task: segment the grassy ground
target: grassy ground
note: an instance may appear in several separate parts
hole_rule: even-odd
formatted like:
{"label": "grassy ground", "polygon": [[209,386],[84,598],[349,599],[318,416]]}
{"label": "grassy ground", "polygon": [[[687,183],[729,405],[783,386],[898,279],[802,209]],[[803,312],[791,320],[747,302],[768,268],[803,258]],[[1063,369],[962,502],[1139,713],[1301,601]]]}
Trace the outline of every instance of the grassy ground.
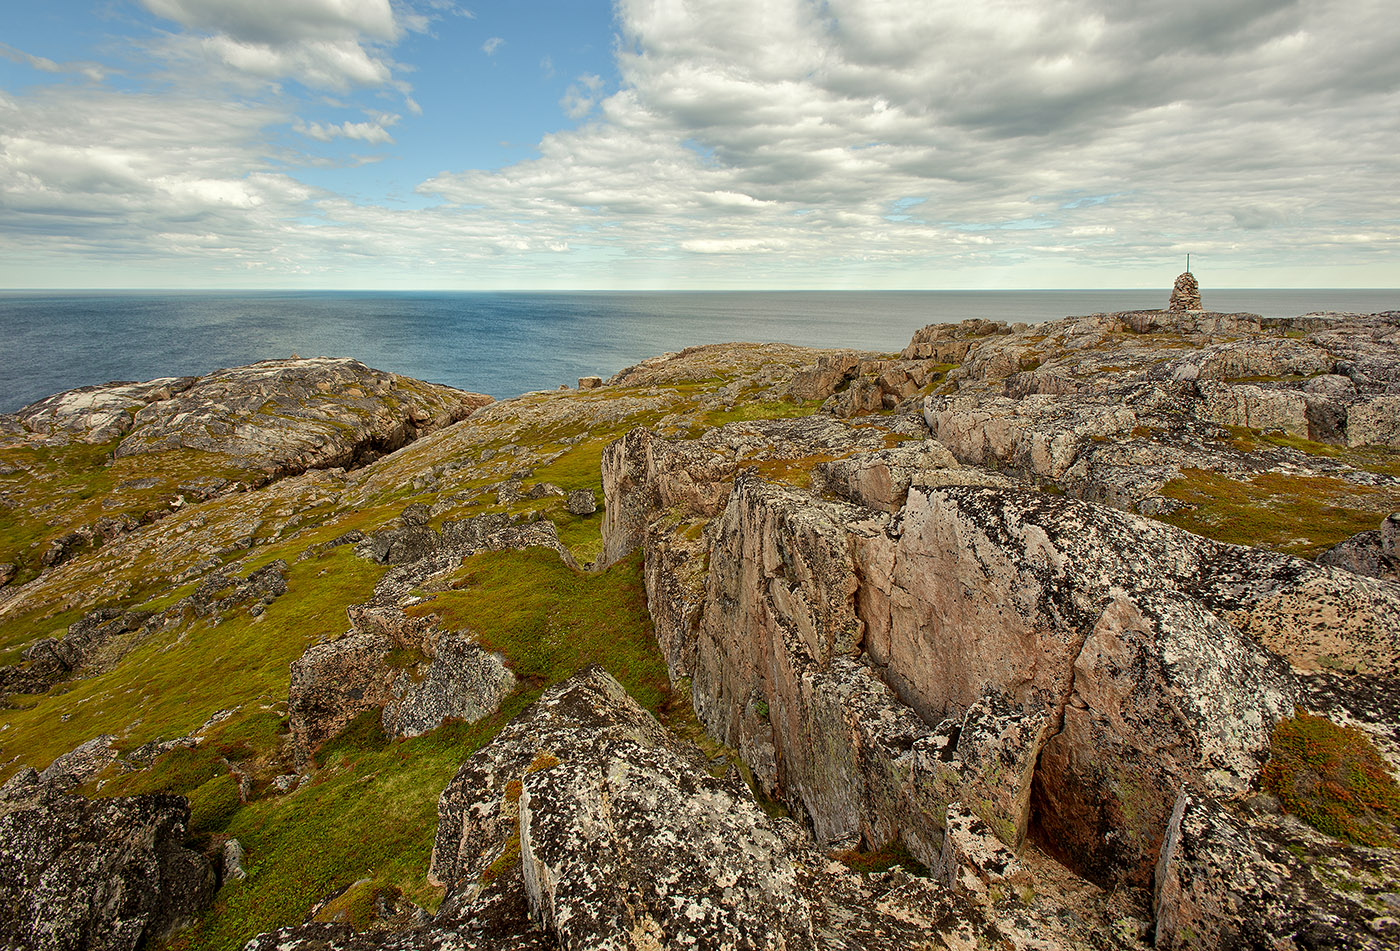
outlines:
{"label": "grassy ground", "polygon": [[1400,489],[1361,487],[1334,477],[1262,472],[1242,481],[1208,470],[1187,469],[1182,479],[1172,480],[1161,490],[1163,495],[1191,506],[1163,516],[1163,520],[1201,535],[1234,544],[1262,546],[1309,559],[1358,532],[1376,528],[1388,514],[1400,508]]}

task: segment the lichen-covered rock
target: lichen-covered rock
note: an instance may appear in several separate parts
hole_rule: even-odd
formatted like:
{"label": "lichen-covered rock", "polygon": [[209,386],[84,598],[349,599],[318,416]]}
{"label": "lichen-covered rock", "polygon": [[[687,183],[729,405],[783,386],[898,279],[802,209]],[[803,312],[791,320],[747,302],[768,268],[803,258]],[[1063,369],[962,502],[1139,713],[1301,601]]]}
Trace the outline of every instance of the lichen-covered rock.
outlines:
{"label": "lichen-covered rock", "polygon": [[45,436],[68,436],[90,443],[102,443],[125,434],[131,429],[136,412],[153,402],[168,400],[195,385],[196,377],[155,379],[144,383],[110,383],[100,386],[87,386],[59,393],[20,409],[15,415],[24,431]]}
{"label": "lichen-covered rock", "polygon": [[313,646],[292,664],[287,707],[297,768],[304,769],[316,749],[361,713],[380,708],[383,728],[389,736],[416,736],[437,728],[450,717],[475,722],[495,711],[517,682],[499,655],[483,650],[466,631],[441,631],[434,617],[411,617],[394,605],[354,605],[348,611],[352,628],[340,638]]}
{"label": "lichen-covered rock", "polygon": [[399,675],[390,687],[394,698],[385,704],[383,719],[385,731],[391,736],[416,736],[437,728],[446,720],[454,718],[473,723],[494,712],[515,686],[517,681],[500,655],[486,651],[460,632],[440,634],[433,645],[431,660],[405,676]]}
{"label": "lichen-covered rock", "polygon": [[190,808],[183,796],[155,796],[97,799],[53,792],[39,786],[26,795],[12,795],[0,801],[0,943],[9,948],[31,948],[40,951],[130,951],[164,941],[189,924],[213,895],[215,876],[207,858],[184,847]]}
{"label": "lichen-covered rock", "polygon": [[578,489],[567,493],[566,506],[570,514],[578,516],[589,515],[597,511],[597,504],[593,489]]}
{"label": "lichen-covered rock", "polygon": [[1400,865],[1393,852],[1361,849],[1316,834],[1298,822],[1267,814],[1253,817],[1233,812],[1210,798],[1184,789],[1175,803],[1157,867],[1155,887],[1156,948],[1165,949],[1227,948],[1312,949],[1330,948],[1375,951],[1400,945],[1400,923],[1395,906],[1384,898],[1400,878]]}
{"label": "lichen-covered rock", "polygon": [[1400,582],[1400,513],[1393,513],[1384,521],[1379,529],[1364,531],[1341,542],[1316,558],[1319,564],[1342,568],[1351,572],[1393,582]]}
{"label": "lichen-covered rock", "polygon": [[371,369],[354,360],[323,358],[270,361],[212,373],[163,399],[148,402],[136,412],[129,431],[116,449],[117,457],[182,448],[219,453],[277,476],[318,468],[353,467],[462,418],[492,399]]}
{"label": "lichen-covered rock", "polygon": [[314,750],[326,740],[340,732],[351,720],[364,711],[383,706],[393,698],[392,686],[399,673],[386,662],[395,642],[384,634],[353,630],[348,634],[332,641],[312,646],[291,665],[288,704],[289,729],[293,737],[296,763],[299,770],[305,768]]}
{"label": "lichen-covered rock", "polygon": [[970,939],[984,929],[977,916],[923,882],[867,881],[811,851],[791,824],[769,818],[743,788],[714,778],[607,675],[594,667],[555,688],[466,763],[443,794],[431,876],[449,887],[448,914],[461,917],[485,891],[481,877],[518,835],[523,884],[535,922],[563,948],[645,947],[748,948],[887,948],[941,940],[965,932]]}

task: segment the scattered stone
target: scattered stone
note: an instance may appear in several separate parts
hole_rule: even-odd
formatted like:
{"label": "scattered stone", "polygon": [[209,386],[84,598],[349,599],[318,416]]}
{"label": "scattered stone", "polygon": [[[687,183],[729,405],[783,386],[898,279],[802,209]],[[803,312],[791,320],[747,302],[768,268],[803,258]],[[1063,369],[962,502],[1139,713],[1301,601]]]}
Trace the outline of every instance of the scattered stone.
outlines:
{"label": "scattered stone", "polygon": [[578,489],[568,493],[566,504],[569,513],[576,516],[582,516],[594,514],[597,510],[595,492],[591,489]]}
{"label": "scattered stone", "polygon": [[603,381],[601,377],[597,376],[586,376],[578,379],[578,387],[579,391],[596,389],[603,385]]}
{"label": "scattered stone", "polygon": [[12,563],[0,563],[0,587],[7,585],[11,582],[16,575],[18,570],[16,565]]}
{"label": "scattered stone", "polygon": [[226,841],[223,846],[222,851],[221,883],[225,884],[242,882],[246,880],[247,874],[243,867],[245,852],[240,842],[235,838]]}
{"label": "scattered stone", "polygon": [[300,775],[295,773],[279,775],[272,780],[272,787],[280,794],[285,794],[296,788],[301,779]]}

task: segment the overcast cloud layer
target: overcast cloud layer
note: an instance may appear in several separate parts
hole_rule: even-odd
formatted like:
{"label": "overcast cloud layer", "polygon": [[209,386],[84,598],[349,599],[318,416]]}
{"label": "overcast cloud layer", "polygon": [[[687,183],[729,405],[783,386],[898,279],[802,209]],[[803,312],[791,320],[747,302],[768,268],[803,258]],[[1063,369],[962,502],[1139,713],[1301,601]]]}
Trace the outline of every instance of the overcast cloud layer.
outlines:
{"label": "overcast cloud layer", "polygon": [[[403,184],[411,203],[309,185],[318,143],[341,141],[360,150],[338,164],[369,168],[408,123],[451,123],[451,115],[418,114],[412,65],[394,59],[408,34],[431,35],[436,18],[468,13],[442,1],[412,7],[375,0],[142,0],[164,29],[142,41],[145,66],[56,62],[5,46],[0,53],[55,80],[0,95],[0,277],[5,286],[622,287],[814,287],[1125,286],[1169,283],[1189,250],[1197,273],[1217,286],[1400,286],[1400,38],[1390,0],[1184,0],[1175,4],[1129,0],[985,0],[981,4],[896,0],[618,0],[615,82],[588,73],[575,78],[534,158],[499,169],[458,168]],[[336,121],[307,118],[312,97],[339,97],[347,113]],[[472,55],[495,55],[513,39],[481,35]]]}

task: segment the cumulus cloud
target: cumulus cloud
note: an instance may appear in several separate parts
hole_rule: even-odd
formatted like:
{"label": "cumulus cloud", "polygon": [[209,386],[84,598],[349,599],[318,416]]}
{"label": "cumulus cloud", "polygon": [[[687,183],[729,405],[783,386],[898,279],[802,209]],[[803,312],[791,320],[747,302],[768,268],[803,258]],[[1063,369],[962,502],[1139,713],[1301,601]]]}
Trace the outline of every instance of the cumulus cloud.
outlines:
{"label": "cumulus cloud", "polygon": [[[427,195],[564,230],[605,219],[611,243],[641,254],[777,248],[794,267],[918,259],[935,268],[1018,264],[1055,247],[1102,266],[1150,264],[1186,247],[1248,263],[1307,256],[1343,221],[1395,228],[1400,203],[1391,184],[1400,171],[1395,127],[1378,117],[1400,114],[1400,74],[1385,2],[1252,0],[1230,5],[1194,0],[1173,6],[1088,0],[991,0],[982,4],[872,0],[675,3],[619,0],[621,88],[603,99],[597,87],[579,82],[560,101],[567,114],[590,124],[544,138],[539,158],[505,169],[440,175],[420,186]],[[923,199],[915,211],[891,214],[896,202]]]}
{"label": "cumulus cloud", "polygon": [[353,122],[347,121],[340,124],[298,121],[294,125],[295,131],[321,142],[329,142],[339,138],[353,139],[373,144],[386,144],[394,141],[387,129],[399,121],[400,116],[385,114],[364,122]]}
{"label": "cumulus cloud", "polygon": [[[230,259],[276,272],[369,275],[471,286],[489,274],[529,287],[542,274],[577,286],[667,280],[694,287],[722,281],[818,286],[840,281],[925,286],[981,273],[1052,275],[1071,265],[1138,274],[1175,268],[1183,251],[1235,269],[1374,264],[1377,284],[1400,281],[1400,130],[1400,69],[1386,0],[1186,0],[1174,6],[1104,0],[927,0],[711,0],[687,3],[617,0],[617,83],[581,75],[559,101],[576,126],[543,136],[533,158],[497,169],[455,169],[418,184],[415,208],[368,205],[299,185],[285,156],[269,156],[267,129],[292,127],[313,141],[389,142],[396,116],[374,114],[348,121],[297,121],[289,108],[135,96],[82,97],[55,89],[37,98],[0,99],[0,182],[8,247],[122,248],[134,255],[165,253],[223,268]],[[316,88],[399,87],[386,51],[413,24],[386,0],[266,0],[240,5],[204,0],[143,0],[151,9],[194,32],[202,56],[254,77],[295,77]]]}
{"label": "cumulus cloud", "polygon": [[428,17],[405,10],[398,15],[388,0],[241,0],[236,4],[218,0],[141,0],[152,13],[182,25],[191,34],[173,38],[173,44],[202,51],[207,59],[244,74],[270,80],[293,78],[311,87],[342,91],[357,86],[376,86],[391,83],[393,68],[385,49],[400,39],[407,29],[426,30]]}
{"label": "cumulus cloud", "polygon": [[586,74],[580,76],[566,91],[560,102],[561,107],[570,119],[579,119],[590,113],[598,101],[604,84],[602,78],[595,74]]}

